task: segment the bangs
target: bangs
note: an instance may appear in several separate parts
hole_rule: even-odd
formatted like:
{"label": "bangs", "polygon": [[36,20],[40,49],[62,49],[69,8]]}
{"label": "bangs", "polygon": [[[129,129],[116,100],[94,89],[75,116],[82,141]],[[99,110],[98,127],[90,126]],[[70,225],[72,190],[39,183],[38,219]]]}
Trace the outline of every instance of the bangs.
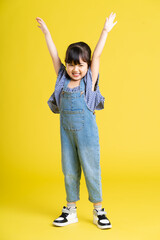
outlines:
{"label": "bangs", "polygon": [[72,63],[72,61],[75,65],[80,64],[80,59],[81,57],[83,61],[87,62],[85,57],[81,48],[77,47],[72,47],[74,48],[71,48],[66,57],[66,58],[65,62],[68,63]]}
{"label": "bangs", "polygon": [[80,64],[80,58],[90,66],[91,64],[91,50],[87,43],[81,42],[75,42],[77,43],[73,43],[68,46],[65,57],[65,63],[70,63],[70,64],[74,63],[75,65]]}

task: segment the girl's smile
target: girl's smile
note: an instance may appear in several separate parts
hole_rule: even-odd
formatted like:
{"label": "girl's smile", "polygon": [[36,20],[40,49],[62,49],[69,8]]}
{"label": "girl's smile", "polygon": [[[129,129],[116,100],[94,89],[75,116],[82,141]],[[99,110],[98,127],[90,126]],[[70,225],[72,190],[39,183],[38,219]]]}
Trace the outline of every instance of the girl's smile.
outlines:
{"label": "girl's smile", "polygon": [[80,58],[80,63],[75,65],[74,62],[70,63],[66,63],[66,70],[68,74],[71,79],[72,80],[76,81],[80,80],[79,81],[86,75],[88,68],[88,64],[85,62]]}

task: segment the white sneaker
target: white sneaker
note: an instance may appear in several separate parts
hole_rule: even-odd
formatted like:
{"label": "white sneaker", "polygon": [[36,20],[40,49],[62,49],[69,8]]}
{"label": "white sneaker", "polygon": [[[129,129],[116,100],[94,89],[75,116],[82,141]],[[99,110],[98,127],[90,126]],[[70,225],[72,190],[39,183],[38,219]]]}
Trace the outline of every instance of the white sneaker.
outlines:
{"label": "white sneaker", "polygon": [[53,221],[53,225],[58,226],[65,226],[69,224],[78,222],[77,213],[77,207],[73,208],[63,206],[62,213],[58,218]]}
{"label": "white sneaker", "polygon": [[104,208],[103,208],[100,210],[93,209],[93,223],[97,225],[100,229],[104,229],[111,228],[112,226],[110,222],[106,216],[105,217],[106,211],[105,213]]}

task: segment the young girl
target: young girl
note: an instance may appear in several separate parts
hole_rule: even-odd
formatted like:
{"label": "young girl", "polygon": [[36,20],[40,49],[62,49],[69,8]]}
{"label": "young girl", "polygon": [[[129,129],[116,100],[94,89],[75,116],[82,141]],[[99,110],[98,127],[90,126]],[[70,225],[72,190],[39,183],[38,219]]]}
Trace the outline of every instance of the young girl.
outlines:
{"label": "young girl", "polygon": [[60,59],[56,48],[53,42],[49,31],[44,21],[38,17],[36,19],[40,26],[38,26],[42,31],[44,33],[49,52],[52,58],[54,67],[57,77],[55,86],[55,90],[47,102],[53,113],[60,113],[61,154],[62,154],[61,160],[65,183],[67,207],[63,205],[62,214],[52,222],[57,226],[65,226],[72,223],[78,222],[76,202],[80,199],[79,196],[81,172],[81,166],[83,170],[89,195],[89,201],[93,203],[93,223],[97,225],[100,229],[104,229],[112,227],[110,222],[106,216],[106,212],[102,206],[102,192],[101,179],[100,156],[99,135],[96,121],[95,110],[99,110],[104,108],[104,102],[105,98],[101,95],[98,84],[99,82],[99,67],[100,57],[108,34],[117,22],[113,23],[116,15],[112,12],[106,20],[99,40],[93,53],[92,60],[91,57],[91,49],[85,42],[77,42],[70,45],[69,46],[66,52],[65,61],[65,67]]}

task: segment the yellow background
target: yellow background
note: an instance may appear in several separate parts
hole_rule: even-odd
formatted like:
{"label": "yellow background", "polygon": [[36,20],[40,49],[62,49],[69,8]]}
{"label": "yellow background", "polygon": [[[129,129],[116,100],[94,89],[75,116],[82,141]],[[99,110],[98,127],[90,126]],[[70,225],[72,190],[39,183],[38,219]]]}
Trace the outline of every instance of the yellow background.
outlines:
{"label": "yellow background", "polygon": [[[66,239],[95,239],[106,238],[112,240],[133,240],[160,239],[159,220],[160,210],[159,206],[160,198],[159,190],[160,166],[160,83],[159,63],[160,49],[159,45],[160,39],[159,27],[160,21],[160,2],[156,0],[140,0],[130,1],[124,0],[66,1],[62,0],[58,1],[37,1],[7,0],[0,3],[1,33],[0,43],[1,49],[1,138],[1,228],[0,239],[7,240]],[[100,90],[105,99],[105,110],[96,111],[96,118],[99,130],[101,153],[103,205],[113,226],[111,230],[99,230],[92,222],[92,213],[93,205],[88,200],[88,194],[83,173],[81,178],[80,199],[77,203],[77,210],[79,222],[62,228],[52,227],[52,221],[60,215],[63,205],[66,205],[66,199],[63,175],[61,169],[61,157],[59,115],[53,114],[47,105],[47,101],[54,90],[56,76],[43,34],[35,18],[40,17],[46,22],[63,64],[66,49],[71,42],[83,41],[88,43],[93,51],[98,40],[106,18],[113,11],[116,15],[117,23],[108,35],[100,61]]]}

